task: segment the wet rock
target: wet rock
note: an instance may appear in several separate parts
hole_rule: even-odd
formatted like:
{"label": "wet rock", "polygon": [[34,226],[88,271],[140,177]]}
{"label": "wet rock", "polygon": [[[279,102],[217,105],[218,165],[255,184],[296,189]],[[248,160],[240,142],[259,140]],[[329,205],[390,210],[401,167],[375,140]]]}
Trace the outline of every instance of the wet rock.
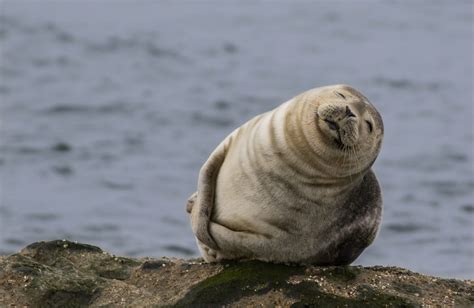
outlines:
{"label": "wet rock", "polygon": [[290,266],[253,261],[212,264],[203,263],[201,259],[186,260],[169,258],[153,259],[149,258],[135,259],[114,256],[94,246],[62,240],[54,241],[33,243],[16,254],[0,257],[0,306],[65,307],[88,306],[173,306],[177,307],[212,306],[223,306],[236,307],[262,305],[267,306],[299,307],[317,306],[326,307],[415,307],[423,305],[446,306],[474,306],[473,280],[464,281],[426,276],[396,267],[366,267],[354,266],[340,267]]}

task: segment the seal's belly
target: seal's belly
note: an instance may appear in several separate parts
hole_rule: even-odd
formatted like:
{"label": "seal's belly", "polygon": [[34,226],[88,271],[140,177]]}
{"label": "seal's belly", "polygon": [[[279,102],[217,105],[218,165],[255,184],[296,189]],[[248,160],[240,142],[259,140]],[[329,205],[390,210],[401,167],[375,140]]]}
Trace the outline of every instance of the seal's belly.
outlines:
{"label": "seal's belly", "polygon": [[272,150],[259,148],[257,153],[254,145],[247,140],[237,138],[232,145],[220,170],[217,179],[215,195],[215,203],[212,215],[212,220],[233,230],[250,232],[264,235],[270,237],[298,237],[302,235],[316,232],[324,226],[325,222],[314,224],[318,219],[317,189],[300,182],[297,175],[292,173],[292,170],[282,170],[289,167],[283,165],[276,154],[272,154]]}

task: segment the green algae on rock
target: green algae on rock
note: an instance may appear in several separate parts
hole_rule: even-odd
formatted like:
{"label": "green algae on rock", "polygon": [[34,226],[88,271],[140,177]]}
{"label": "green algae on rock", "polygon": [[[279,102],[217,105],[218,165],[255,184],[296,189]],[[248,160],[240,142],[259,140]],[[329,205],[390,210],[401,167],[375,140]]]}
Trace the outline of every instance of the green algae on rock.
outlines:
{"label": "green algae on rock", "polygon": [[397,267],[365,267],[355,266],[335,267],[291,266],[254,261],[211,264],[203,263],[201,259],[186,260],[169,258],[153,259],[149,258],[137,259],[114,256],[95,246],[62,240],[33,243],[16,254],[0,257],[0,306],[69,307],[92,306],[152,306],[161,307],[216,306],[241,307],[261,305],[268,306],[299,307],[318,306],[333,307],[417,307],[425,305],[470,307],[474,305],[473,280],[443,279],[419,274]]}

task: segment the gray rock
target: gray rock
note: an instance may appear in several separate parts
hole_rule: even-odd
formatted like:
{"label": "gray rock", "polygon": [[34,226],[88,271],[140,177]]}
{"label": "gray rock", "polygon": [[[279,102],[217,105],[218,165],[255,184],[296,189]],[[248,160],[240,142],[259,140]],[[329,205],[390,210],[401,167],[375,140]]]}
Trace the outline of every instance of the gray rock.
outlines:
{"label": "gray rock", "polygon": [[230,307],[261,306],[306,307],[310,306],[331,307],[415,307],[423,305],[470,307],[474,305],[473,280],[443,279],[419,274],[397,267],[363,267],[355,266],[337,267],[291,266],[253,261],[212,264],[203,263],[201,259],[187,260],[169,258],[153,259],[149,258],[139,259],[117,257],[90,245],[59,240],[55,241],[33,243],[16,254],[0,257],[0,306],[64,307],[99,306],[165,306],[186,307],[226,305]]}

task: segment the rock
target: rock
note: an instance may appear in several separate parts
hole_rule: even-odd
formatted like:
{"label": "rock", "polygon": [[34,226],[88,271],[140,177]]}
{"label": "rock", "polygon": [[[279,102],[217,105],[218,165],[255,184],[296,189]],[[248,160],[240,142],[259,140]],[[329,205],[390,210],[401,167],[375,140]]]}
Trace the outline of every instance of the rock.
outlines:
{"label": "rock", "polygon": [[149,258],[139,259],[117,257],[90,245],[59,240],[55,241],[33,243],[16,254],[0,257],[0,306],[62,307],[97,306],[172,306],[176,307],[217,306],[225,305],[230,307],[261,306],[305,307],[309,306],[332,307],[416,307],[423,305],[472,307],[474,303],[473,281],[436,278],[419,274],[398,267],[365,267],[355,266],[339,267],[291,266],[253,261],[212,264],[203,263],[201,259],[186,260],[170,258],[153,259]]}

